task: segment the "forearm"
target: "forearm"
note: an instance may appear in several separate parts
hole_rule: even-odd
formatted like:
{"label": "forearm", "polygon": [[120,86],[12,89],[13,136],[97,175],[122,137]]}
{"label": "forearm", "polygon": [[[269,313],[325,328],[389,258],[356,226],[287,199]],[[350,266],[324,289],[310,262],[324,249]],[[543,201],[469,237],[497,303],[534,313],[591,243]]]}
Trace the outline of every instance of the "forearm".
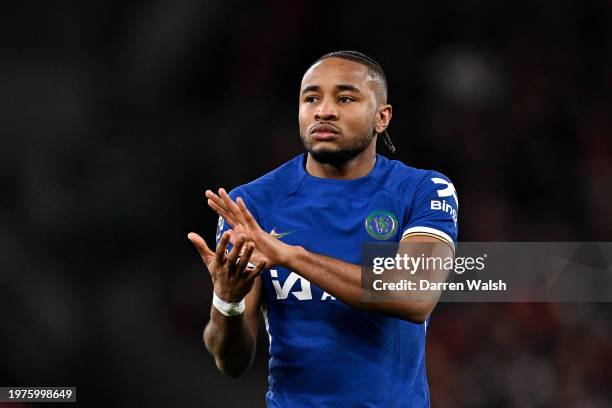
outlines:
{"label": "forearm", "polygon": [[[219,189],[222,198],[208,191],[209,204],[219,215],[231,220],[234,229],[247,235],[251,241],[255,243],[259,252],[265,256],[271,265],[277,265],[285,267],[312,282],[333,296],[354,307],[368,311],[377,312],[415,322],[422,322],[427,319],[438,299],[439,293],[434,293],[423,301],[418,296],[411,300],[401,300],[385,302],[362,302],[361,273],[360,266],[329,257],[312,253],[299,246],[293,246],[282,242],[276,237],[262,229],[242,200],[238,198],[234,203],[224,190]],[[402,241],[442,243],[438,238],[419,236],[415,239],[410,237]]]}
{"label": "forearm", "polygon": [[255,351],[256,339],[256,333],[249,327],[245,313],[236,316],[228,317],[223,315],[212,306],[211,309],[211,318],[204,331],[204,340],[206,347],[214,357],[217,367],[226,374],[232,377],[237,377],[243,373],[252,363]]}
{"label": "forearm", "polygon": [[283,262],[285,267],[295,272],[345,303],[359,309],[392,316],[419,323],[427,319],[434,306],[429,302],[405,301],[373,302],[362,302],[361,266],[349,263],[333,258],[312,253],[301,247],[292,247],[290,256]]}

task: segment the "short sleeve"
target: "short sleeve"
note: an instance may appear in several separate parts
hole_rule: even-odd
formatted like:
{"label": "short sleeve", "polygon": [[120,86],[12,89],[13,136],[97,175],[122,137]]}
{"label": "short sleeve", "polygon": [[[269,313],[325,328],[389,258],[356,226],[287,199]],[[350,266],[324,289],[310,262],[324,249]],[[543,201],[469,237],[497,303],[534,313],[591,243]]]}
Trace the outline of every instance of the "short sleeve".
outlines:
{"label": "short sleeve", "polygon": [[407,221],[403,227],[402,234],[402,239],[412,235],[429,235],[444,240],[454,247],[458,232],[458,197],[453,183],[445,176],[437,172],[431,171],[421,181],[414,194],[411,207]]}

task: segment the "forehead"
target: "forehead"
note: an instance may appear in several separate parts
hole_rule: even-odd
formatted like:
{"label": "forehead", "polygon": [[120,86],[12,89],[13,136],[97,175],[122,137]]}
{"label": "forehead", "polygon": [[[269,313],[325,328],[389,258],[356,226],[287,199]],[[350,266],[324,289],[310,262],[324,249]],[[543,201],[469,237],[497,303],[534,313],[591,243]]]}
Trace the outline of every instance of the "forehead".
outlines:
{"label": "forehead", "polygon": [[370,74],[367,67],[356,62],[339,58],[332,57],[321,61],[310,67],[303,77],[301,87],[302,89],[308,86],[316,85],[322,87],[330,86],[332,87],[338,84],[342,84],[353,85],[359,88],[370,88],[375,80]]}

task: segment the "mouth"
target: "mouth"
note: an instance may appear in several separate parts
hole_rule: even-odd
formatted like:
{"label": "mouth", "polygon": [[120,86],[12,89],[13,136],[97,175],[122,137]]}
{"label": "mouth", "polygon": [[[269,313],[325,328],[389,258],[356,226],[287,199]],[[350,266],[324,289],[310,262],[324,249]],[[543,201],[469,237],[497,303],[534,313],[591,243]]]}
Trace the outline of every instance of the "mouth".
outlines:
{"label": "mouth", "polygon": [[320,141],[329,141],[334,140],[337,138],[337,134],[338,133],[317,131],[312,133],[314,139]]}
{"label": "mouth", "polygon": [[315,140],[324,141],[335,140],[339,136],[340,132],[335,126],[328,124],[317,124],[311,128],[310,132]]}

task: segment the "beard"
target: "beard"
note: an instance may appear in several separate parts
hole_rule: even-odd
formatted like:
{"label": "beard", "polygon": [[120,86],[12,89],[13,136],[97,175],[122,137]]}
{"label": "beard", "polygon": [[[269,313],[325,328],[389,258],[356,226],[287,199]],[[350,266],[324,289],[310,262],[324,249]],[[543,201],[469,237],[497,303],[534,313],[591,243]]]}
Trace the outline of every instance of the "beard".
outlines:
{"label": "beard", "polygon": [[311,142],[308,141],[303,134],[300,135],[305,148],[312,157],[319,163],[331,165],[335,167],[341,167],[349,161],[357,156],[367,149],[376,134],[373,127],[359,136],[349,144],[345,146],[341,146],[337,148],[313,147]]}

